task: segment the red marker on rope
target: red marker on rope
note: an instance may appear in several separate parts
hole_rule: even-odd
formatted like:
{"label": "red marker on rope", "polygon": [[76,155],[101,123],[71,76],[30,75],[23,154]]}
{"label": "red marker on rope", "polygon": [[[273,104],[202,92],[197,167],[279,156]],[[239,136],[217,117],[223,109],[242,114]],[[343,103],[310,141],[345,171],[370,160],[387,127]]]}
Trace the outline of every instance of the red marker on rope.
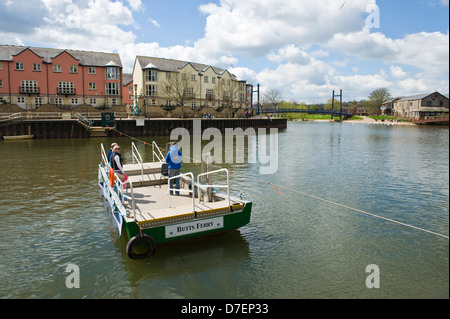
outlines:
{"label": "red marker on rope", "polygon": [[276,186],[271,183],[267,183],[276,189],[281,195],[284,195]]}

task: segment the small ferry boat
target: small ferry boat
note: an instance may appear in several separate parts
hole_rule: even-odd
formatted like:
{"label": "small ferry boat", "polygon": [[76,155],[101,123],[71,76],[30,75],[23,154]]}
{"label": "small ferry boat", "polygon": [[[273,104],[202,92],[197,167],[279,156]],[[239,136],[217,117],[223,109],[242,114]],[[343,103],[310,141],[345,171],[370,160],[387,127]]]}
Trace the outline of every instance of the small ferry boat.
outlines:
{"label": "small ferry boat", "polygon": [[[128,257],[132,259],[139,259],[153,255],[158,245],[188,238],[207,235],[241,227],[249,223],[253,203],[230,195],[229,172],[226,168],[199,174],[195,178],[193,172],[183,173],[169,179],[163,153],[154,141],[152,147],[153,157],[152,162],[144,162],[136,146],[132,142],[132,153],[133,163],[123,165],[124,171],[129,178],[123,183],[111,169],[102,143],[101,154],[102,160],[98,168],[98,179],[100,187],[111,208],[112,215],[121,236],[124,231],[128,239],[126,250]],[[180,190],[170,188],[171,180],[175,178],[180,178]],[[171,190],[180,192],[178,196],[169,194]],[[216,181],[222,182],[211,183],[213,176]]]}

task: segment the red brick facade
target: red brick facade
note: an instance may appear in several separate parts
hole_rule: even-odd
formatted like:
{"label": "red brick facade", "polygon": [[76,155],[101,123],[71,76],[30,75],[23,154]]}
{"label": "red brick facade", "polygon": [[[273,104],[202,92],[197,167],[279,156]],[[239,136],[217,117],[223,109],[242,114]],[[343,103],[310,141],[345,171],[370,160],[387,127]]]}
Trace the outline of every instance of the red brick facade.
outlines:
{"label": "red brick facade", "polygon": [[64,108],[71,108],[85,104],[99,107],[123,104],[122,98],[123,94],[122,65],[118,54],[39,48],[0,45],[0,102],[16,104],[25,109],[33,109],[45,104],[54,104]]}

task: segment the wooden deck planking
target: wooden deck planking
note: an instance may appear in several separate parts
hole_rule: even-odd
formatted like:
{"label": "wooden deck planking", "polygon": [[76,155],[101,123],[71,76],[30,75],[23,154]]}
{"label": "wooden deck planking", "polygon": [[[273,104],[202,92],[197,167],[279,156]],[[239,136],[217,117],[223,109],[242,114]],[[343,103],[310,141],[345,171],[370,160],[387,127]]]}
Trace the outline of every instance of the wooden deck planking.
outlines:
{"label": "wooden deck planking", "polygon": [[[162,164],[163,163],[157,162],[146,162],[148,163],[143,163],[144,170],[145,169],[160,169]],[[140,170],[141,169],[141,165],[137,163],[133,164],[125,164],[123,165],[124,171],[136,170]]]}
{"label": "wooden deck planking", "polygon": [[142,174],[129,176],[129,180],[132,182],[134,187],[138,187],[152,185],[167,184],[167,177],[162,175],[159,173],[146,173]]}
{"label": "wooden deck planking", "polygon": [[[150,227],[156,225],[165,224],[171,222],[183,221],[193,219],[194,217],[192,202],[192,197],[187,193],[176,196],[171,196],[171,207],[169,207],[168,190],[167,183],[160,188],[159,186],[154,186],[134,189],[136,215],[136,219],[139,224]],[[227,200],[216,202],[204,202],[199,203],[197,197],[195,200],[195,210],[199,216],[204,217],[213,216],[228,213],[230,212]],[[231,201],[230,203],[235,211],[241,209],[245,206],[242,203]],[[132,208],[129,203],[127,208]]]}

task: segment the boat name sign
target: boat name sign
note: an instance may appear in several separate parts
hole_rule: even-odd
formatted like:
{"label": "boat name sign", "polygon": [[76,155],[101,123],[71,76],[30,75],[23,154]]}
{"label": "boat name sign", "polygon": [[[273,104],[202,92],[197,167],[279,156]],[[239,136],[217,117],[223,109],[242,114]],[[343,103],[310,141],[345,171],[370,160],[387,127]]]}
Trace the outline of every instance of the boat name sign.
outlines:
{"label": "boat name sign", "polygon": [[212,230],[219,229],[224,227],[223,216],[219,217],[208,219],[202,220],[173,225],[165,226],[165,234],[166,238],[171,238],[191,234]]}

